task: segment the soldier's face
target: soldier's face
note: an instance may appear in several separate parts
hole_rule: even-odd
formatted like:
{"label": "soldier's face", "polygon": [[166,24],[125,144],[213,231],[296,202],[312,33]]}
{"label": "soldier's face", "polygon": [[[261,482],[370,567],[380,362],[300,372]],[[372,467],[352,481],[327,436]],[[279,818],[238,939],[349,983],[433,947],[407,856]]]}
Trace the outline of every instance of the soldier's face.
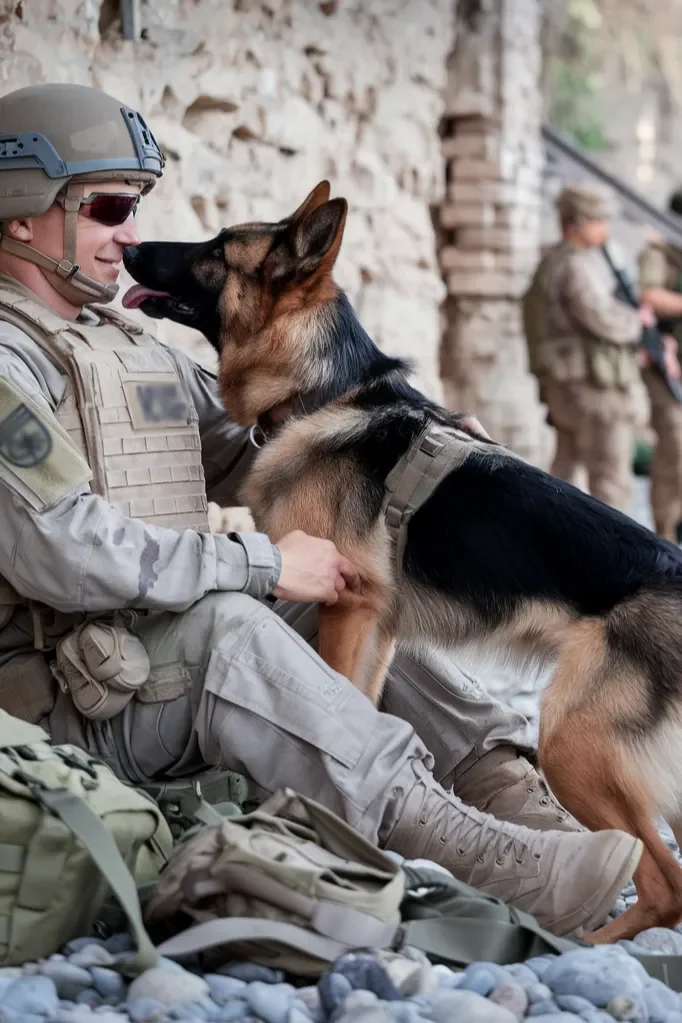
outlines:
{"label": "soldier's face", "polygon": [[[109,226],[92,217],[78,214],[76,250],[76,261],[80,266],[83,273],[103,284],[115,283],[121,271],[123,250],[126,245],[140,244],[132,212],[122,224]],[[31,219],[33,237],[30,243],[37,249],[58,260],[64,257],[64,210],[56,203],[44,215]],[[92,193],[139,194],[141,186],[136,183],[102,181],[86,183],[84,198]]]}
{"label": "soldier's face", "polygon": [[587,247],[600,247],[608,240],[609,234],[609,225],[607,220],[601,219],[587,221],[581,224],[580,229],[580,233],[583,244]]}

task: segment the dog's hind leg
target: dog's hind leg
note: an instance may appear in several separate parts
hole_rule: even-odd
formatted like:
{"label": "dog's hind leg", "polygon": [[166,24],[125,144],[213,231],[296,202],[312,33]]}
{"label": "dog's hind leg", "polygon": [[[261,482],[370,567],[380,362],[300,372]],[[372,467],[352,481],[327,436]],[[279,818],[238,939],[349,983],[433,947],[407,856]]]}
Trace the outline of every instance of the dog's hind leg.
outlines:
{"label": "dog's hind leg", "polygon": [[393,651],[393,638],[378,628],[382,612],[364,603],[357,607],[331,606],[319,606],[319,632],[318,647],[319,653],[329,666],[348,678],[376,704],[379,698],[383,682]]}
{"label": "dog's hind leg", "polygon": [[391,555],[384,529],[378,529],[375,534],[364,538],[337,537],[337,547],[357,566],[360,577],[359,592],[341,593],[338,603],[330,606],[321,605],[319,611],[319,654],[330,666],[348,678],[377,706],[384,679],[393,654],[395,634],[394,622],[388,612],[392,602]]}
{"label": "dog's hind leg", "polygon": [[623,723],[646,711],[646,681],[638,677],[631,666],[613,670],[601,621],[575,623],[561,652],[554,677],[542,700],[539,762],[556,797],[579,821],[592,830],[618,829],[638,837],[645,847],[634,877],[639,901],[624,914],[589,936],[600,944],[630,937],[651,926],[675,926],[682,918],[682,869],[652,825],[656,802],[650,788],[643,755],[638,755],[637,746],[623,738]]}
{"label": "dog's hind leg", "polygon": [[372,647],[367,661],[365,673],[361,686],[363,690],[375,706],[379,704],[387,672],[393,658],[396,646],[396,640],[394,632],[381,622],[377,626]]}

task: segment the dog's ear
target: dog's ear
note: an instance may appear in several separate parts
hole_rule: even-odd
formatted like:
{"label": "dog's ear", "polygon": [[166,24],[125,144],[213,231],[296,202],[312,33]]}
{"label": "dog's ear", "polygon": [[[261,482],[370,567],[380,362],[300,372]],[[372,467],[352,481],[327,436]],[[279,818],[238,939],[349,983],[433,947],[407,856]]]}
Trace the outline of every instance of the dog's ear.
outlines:
{"label": "dog's ear", "polygon": [[318,268],[323,260],[330,270],[337,257],[345,226],[348,206],[345,199],[339,198],[327,202],[306,215],[294,229],[293,240],[294,253],[298,263],[299,272],[307,276]]}
{"label": "dog's ear", "polygon": [[303,202],[294,213],[285,219],[287,223],[295,223],[300,221],[309,213],[329,201],[331,188],[329,181],[323,180],[312,190]]}
{"label": "dog's ear", "polygon": [[284,238],[270,253],[265,264],[266,276],[280,285],[293,280],[301,281],[321,269],[330,271],[338,255],[346,220],[348,206],[345,199],[339,198],[327,202],[309,212],[299,221],[292,223]]}

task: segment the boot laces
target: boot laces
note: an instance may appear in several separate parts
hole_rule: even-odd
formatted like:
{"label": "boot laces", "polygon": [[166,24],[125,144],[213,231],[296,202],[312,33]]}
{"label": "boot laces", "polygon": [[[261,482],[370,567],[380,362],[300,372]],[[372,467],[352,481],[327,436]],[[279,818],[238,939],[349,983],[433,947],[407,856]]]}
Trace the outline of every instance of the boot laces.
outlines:
{"label": "boot laces", "polygon": [[[432,825],[440,843],[444,845],[455,844],[457,854],[463,857],[472,856],[481,864],[494,849],[496,862],[501,865],[511,854],[520,865],[529,854],[539,860],[541,855],[538,847],[541,843],[542,835],[522,826],[503,821],[481,812],[459,800],[451,791],[447,799],[429,800],[431,793],[425,785],[418,816],[420,826]],[[456,801],[458,814],[451,814],[452,800]]]}

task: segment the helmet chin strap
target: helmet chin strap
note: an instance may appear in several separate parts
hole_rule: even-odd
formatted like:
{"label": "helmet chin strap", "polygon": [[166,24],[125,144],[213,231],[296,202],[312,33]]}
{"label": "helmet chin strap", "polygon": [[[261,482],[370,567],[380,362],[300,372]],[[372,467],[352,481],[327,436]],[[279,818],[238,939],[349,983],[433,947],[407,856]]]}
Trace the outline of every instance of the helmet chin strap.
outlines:
{"label": "helmet chin strap", "polygon": [[4,235],[0,236],[0,249],[35,264],[54,275],[50,282],[56,291],[68,301],[76,305],[83,305],[85,300],[95,300],[101,303],[108,303],[114,299],[119,289],[117,284],[104,285],[83,273],[76,261],[76,239],[79,207],[84,191],[84,185],[71,183],[67,186],[65,204],[63,257],[60,261],[50,257],[24,242],[8,238]]}

